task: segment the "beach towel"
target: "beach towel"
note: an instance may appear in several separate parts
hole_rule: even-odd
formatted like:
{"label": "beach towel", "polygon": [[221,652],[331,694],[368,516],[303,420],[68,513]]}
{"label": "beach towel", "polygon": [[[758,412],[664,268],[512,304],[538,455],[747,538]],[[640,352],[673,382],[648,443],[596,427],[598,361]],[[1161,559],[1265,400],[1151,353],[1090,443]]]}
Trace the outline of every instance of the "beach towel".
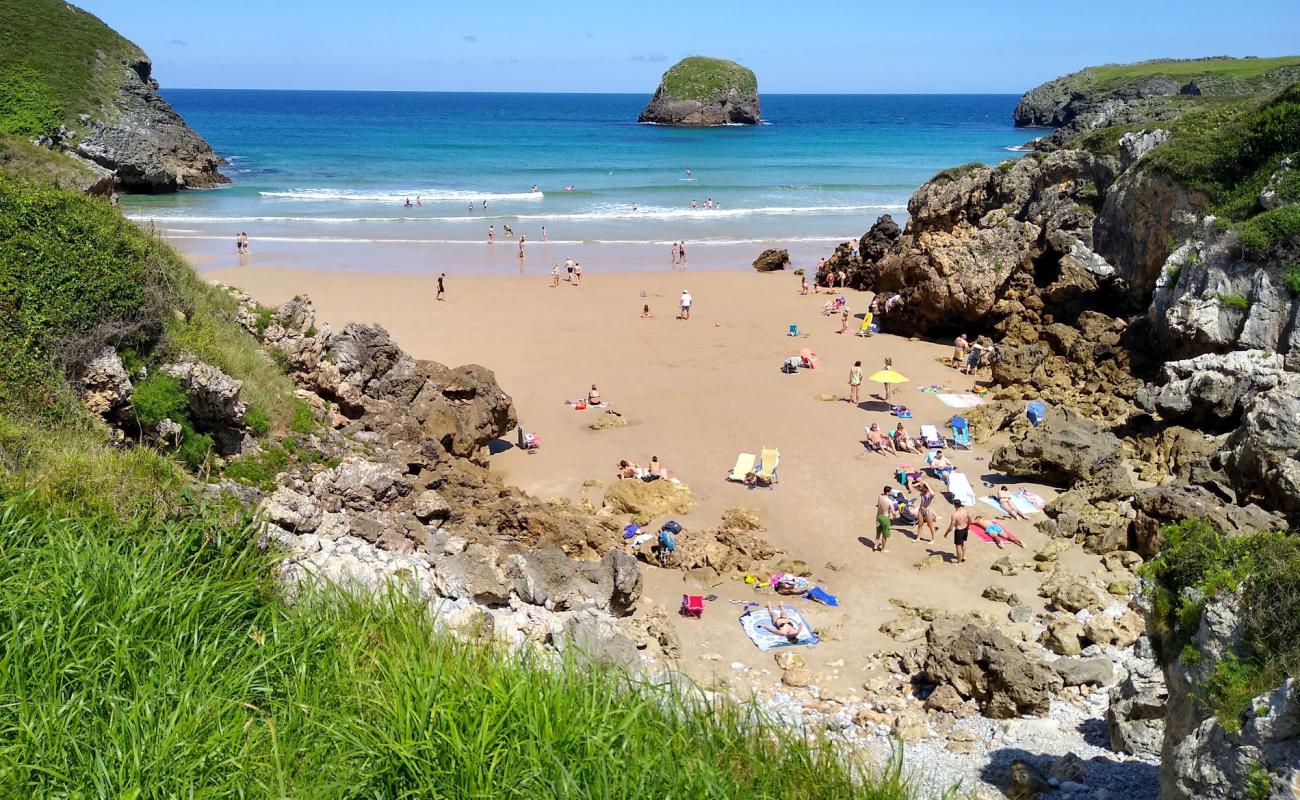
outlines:
{"label": "beach towel", "polygon": [[834,607],[838,606],[838,599],[820,587],[814,587],[803,596],[807,599],[822,603],[826,605]]}
{"label": "beach towel", "polygon": [[1031,489],[1020,489],[1013,493],[1017,498],[1022,498],[1034,508],[1041,511],[1045,506],[1047,501]]}
{"label": "beach towel", "polygon": [[797,642],[790,642],[787,638],[757,627],[761,624],[771,625],[770,615],[766,608],[753,608],[740,617],[742,627],[748,636],[762,652],[767,652],[775,648],[799,645],[817,645],[821,640],[811,629],[798,610],[788,605],[784,608],[792,620],[803,624]]}
{"label": "beach towel", "polygon": [[995,543],[995,539],[986,532],[983,526],[973,523],[969,525],[970,533],[985,543]]}
{"label": "beach towel", "polygon": [[[1035,513],[1039,513],[1040,509],[1035,506],[1027,499],[1021,496],[1012,494],[1011,499],[1011,503],[1019,513],[1026,515]],[[986,496],[981,498],[981,502],[994,508],[1000,512],[1006,511],[995,496]]]}
{"label": "beach towel", "polygon": [[970,508],[974,506],[977,499],[969,480],[963,472],[952,472],[948,479],[948,489],[954,500],[960,500],[965,507]]}
{"label": "beach towel", "polygon": [[971,408],[979,405],[983,403],[983,399],[974,394],[970,393],[952,394],[954,393],[940,393],[936,395],[939,400],[950,407],[957,408]]}

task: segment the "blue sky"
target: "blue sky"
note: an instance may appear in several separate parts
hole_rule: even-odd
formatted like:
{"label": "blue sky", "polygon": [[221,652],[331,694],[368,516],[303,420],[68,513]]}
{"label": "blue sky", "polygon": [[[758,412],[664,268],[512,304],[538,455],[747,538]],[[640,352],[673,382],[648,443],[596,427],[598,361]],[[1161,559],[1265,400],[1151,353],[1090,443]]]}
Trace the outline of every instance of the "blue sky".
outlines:
{"label": "blue sky", "polygon": [[626,2],[448,2],[441,0],[221,0],[80,0],[80,4],[144,48],[155,61],[155,75],[165,87],[517,91],[651,91],[665,67],[685,55],[700,54],[736,59],[755,70],[763,92],[1020,92],[1042,81],[1087,65],[1161,57],[1217,55],[1283,55],[1300,51],[1300,7],[1295,0],[1251,0],[1230,4],[1192,0],[1095,0],[1069,4],[1047,0],[930,0],[924,3],[814,2],[717,0]]}

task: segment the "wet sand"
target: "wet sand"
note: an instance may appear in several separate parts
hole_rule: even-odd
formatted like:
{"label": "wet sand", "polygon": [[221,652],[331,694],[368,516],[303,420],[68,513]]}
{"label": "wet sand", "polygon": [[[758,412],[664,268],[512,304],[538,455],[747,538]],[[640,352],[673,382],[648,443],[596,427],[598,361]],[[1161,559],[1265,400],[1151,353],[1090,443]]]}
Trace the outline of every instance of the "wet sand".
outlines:
{"label": "wet sand", "polygon": [[[868,376],[888,359],[912,381],[892,396],[915,411],[907,425],[914,436],[922,423],[941,424],[956,412],[917,386],[946,383],[959,392],[971,387],[971,379],[935,360],[951,353],[949,345],[884,335],[867,338],[837,334],[840,319],[820,314],[828,294],[801,296],[791,273],[758,274],[746,269],[608,274],[589,270],[578,287],[535,274],[471,278],[449,275],[447,302],[434,302],[435,284],[429,277],[255,266],[205,270],[204,276],[242,287],[269,305],[299,294],[311,296],[320,318],[337,326],[352,320],[380,322],[413,356],[454,364],[475,362],[489,366],[516,404],[522,425],[544,442],[535,456],[510,448],[493,456],[492,465],[505,479],[542,498],[582,497],[584,480],[610,481],[620,457],[645,465],[654,454],[695,493],[696,506],[679,520],[687,529],[714,526],[727,506],[758,508],[770,542],[813,566],[816,582],[840,598],[838,609],[794,600],[819,631],[840,630],[843,637],[803,651],[810,668],[841,687],[862,684],[862,656],[894,645],[877,627],[896,613],[890,598],[955,612],[978,609],[1004,617],[1008,607],[979,597],[987,585],[1003,585],[1040,610],[1037,572],[1006,578],[988,568],[1002,554],[1028,561],[1047,539],[1024,520],[1006,524],[1028,547],[1005,549],[971,539],[967,564],[946,563],[921,569],[913,565],[931,553],[951,558],[952,541],[918,542],[911,526],[898,526],[886,552],[873,552],[874,500],[900,463],[921,464],[924,456],[867,454],[862,443],[866,424],[894,427],[877,385],[864,384],[861,405],[817,399],[822,394],[846,397],[849,367],[859,358]],[[771,659],[751,645],[736,620],[742,606],[727,601],[771,600],[736,580],[702,592],[685,585],[679,572],[646,569],[646,597],[637,613],[658,609],[675,612],[683,592],[718,594],[699,621],[670,615],[682,638],[684,670],[698,679],[734,678],[733,661],[780,676]],[[780,448],[781,464],[776,488],[751,490],[723,479],[741,451],[758,453],[762,447]],[[592,384],[630,421],[626,428],[592,432],[593,411],[574,411],[564,401],[582,396]],[[989,448],[948,452],[982,495],[981,480],[1000,481],[987,467]],[[821,369],[782,374],[780,363],[806,346],[820,355]],[[1088,572],[1098,561],[1074,549],[1061,560],[1075,572]],[[686,288],[696,300],[690,321],[677,320],[677,300]],[[952,508],[941,496],[936,502],[941,536]],[[867,295],[847,292],[854,313],[865,311]],[[790,324],[798,324],[800,338],[787,336]],[[639,318],[647,302],[655,318]],[[587,490],[598,505],[601,488]],[[976,513],[995,513],[980,503]]]}

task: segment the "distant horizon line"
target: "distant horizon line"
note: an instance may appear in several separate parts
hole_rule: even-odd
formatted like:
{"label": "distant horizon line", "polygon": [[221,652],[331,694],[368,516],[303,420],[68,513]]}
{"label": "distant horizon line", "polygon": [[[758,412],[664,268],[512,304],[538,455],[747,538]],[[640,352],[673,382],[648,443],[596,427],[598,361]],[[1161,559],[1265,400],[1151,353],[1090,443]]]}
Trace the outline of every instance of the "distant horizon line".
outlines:
{"label": "distant horizon line", "polygon": [[[489,94],[512,95],[550,94],[559,95],[642,95],[650,98],[654,92],[630,91],[600,91],[548,90],[525,91],[452,89],[350,89],[328,88],[258,88],[236,87],[200,87],[162,86],[161,90],[202,91],[294,92],[351,92],[419,94]],[[761,92],[759,96],[841,96],[848,97],[871,96],[1011,96],[1024,95],[1025,91],[883,91],[879,92]]]}

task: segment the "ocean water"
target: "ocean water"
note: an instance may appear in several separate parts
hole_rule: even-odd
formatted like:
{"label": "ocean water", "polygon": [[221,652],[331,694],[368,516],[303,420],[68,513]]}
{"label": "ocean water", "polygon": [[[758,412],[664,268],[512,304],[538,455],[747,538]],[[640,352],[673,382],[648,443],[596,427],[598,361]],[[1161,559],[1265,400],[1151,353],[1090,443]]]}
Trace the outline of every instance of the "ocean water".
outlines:
{"label": "ocean water", "polygon": [[636,94],[524,94],[207,90],[165,90],[164,95],[228,162],[229,187],[168,196],[123,198],[124,209],[131,218],[152,223],[184,249],[225,253],[236,233],[247,230],[256,248],[326,245],[334,252],[377,243],[391,253],[452,248],[466,256],[487,251],[487,226],[494,225],[500,252],[504,225],[540,244],[543,238],[573,254],[611,252],[610,246],[656,245],[666,254],[667,242],[685,240],[689,248],[787,246],[798,252],[825,252],[837,242],[858,237],[883,212],[902,219],[910,192],[939,169],[971,161],[996,162],[1015,155],[1012,148],[1029,138],[1010,123],[1015,95],[763,96],[764,125],[684,129],[634,123],[647,96]]}

